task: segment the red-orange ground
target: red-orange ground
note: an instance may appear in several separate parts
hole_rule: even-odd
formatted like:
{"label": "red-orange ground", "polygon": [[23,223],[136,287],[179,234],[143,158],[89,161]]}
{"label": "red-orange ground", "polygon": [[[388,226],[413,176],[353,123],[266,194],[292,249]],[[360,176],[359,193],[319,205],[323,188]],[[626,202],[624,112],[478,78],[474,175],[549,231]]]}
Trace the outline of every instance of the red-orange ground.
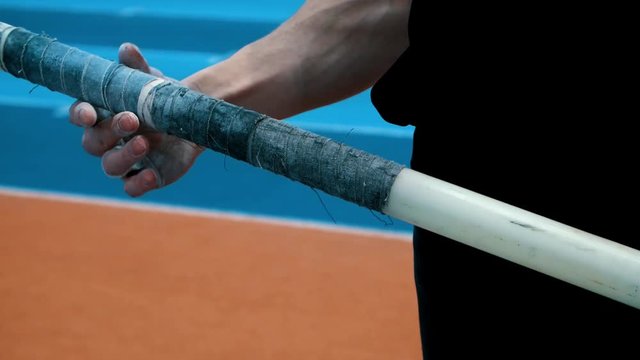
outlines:
{"label": "red-orange ground", "polygon": [[370,235],[294,227],[261,222],[164,213],[90,204],[22,197],[0,194],[0,360],[105,360],[287,359],[376,359],[385,360],[420,359],[417,309],[412,274],[411,243]]}

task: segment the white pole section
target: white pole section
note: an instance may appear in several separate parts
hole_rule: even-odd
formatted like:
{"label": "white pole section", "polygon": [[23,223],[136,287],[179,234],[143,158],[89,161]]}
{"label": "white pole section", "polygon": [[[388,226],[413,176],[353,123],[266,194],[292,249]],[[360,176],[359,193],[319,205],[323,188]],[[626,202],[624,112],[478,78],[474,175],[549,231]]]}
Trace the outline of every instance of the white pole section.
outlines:
{"label": "white pole section", "polygon": [[410,169],[402,169],[392,187],[384,213],[425,229],[586,289],[599,294],[640,309],[640,251],[507,204]]}

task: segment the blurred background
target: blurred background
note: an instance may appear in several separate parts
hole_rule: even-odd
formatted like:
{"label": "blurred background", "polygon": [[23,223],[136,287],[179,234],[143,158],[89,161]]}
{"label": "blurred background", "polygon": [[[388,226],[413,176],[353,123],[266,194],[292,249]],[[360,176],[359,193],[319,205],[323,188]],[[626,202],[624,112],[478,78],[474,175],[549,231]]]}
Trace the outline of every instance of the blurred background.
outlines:
{"label": "blurred background", "polygon": [[[84,153],[80,145],[82,130],[68,124],[68,108],[73,99],[0,72],[0,340],[0,359],[194,359],[228,358],[237,359],[419,359],[418,321],[414,295],[409,225],[211,151],[201,156],[191,171],[176,184],[133,200],[122,191],[122,182],[103,176],[99,160]],[[151,64],[177,80],[228,57],[243,46],[269,33],[303,4],[302,0],[256,0],[222,1],[218,0],[77,2],[68,0],[0,0],[0,21],[48,35],[106,58],[115,59],[119,45],[126,40],[138,44]],[[412,128],[388,125],[377,114],[366,91],[348,100],[290,118],[292,124],[407,165],[410,157]]]}

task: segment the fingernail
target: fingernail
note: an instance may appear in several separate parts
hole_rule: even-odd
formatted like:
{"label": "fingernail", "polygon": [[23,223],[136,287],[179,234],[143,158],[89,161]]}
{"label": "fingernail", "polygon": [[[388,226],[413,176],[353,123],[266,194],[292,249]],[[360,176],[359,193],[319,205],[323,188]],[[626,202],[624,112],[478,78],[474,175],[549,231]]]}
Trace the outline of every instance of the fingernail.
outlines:
{"label": "fingernail", "polygon": [[92,126],[94,125],[96,120],[95,116],[91,116],[91,110],[93,110],[92,106],[86,103],[83,103],[82,105],[78,107],[78,117],[80,122],[85,126]]}
{"label": "fingernail", "polygon": [[155,187],[156,185],[155,177],[153,173],[151,172],[149,172],[145,174],[145,177],[144,182],[146,187],[149,188]]}
{"label": "fingernail", "polygon": [[130,47],[130,44],[128,43],[124,43],[120,45],[119,51],[128,51]]}
{"label": "fingernail", "polygon": [[132,133],[135,129],[133,122],[130,116],[125,114],[120,116],[117,120],[116,125],[121,132],[127,134],[128,134]]}
{"label": "fingernail", "polygon": [[84,106],[78,106],[76,109],[76,118],[79,123],[84,123],[84,115],[86,112]]}
{"label": "fingernail", "polygon": [[123,120],[123,116],[121,115],[116,115],[116,117],[114,117],[115,124],[117,128],[117,129],[120,133],[124,134],[128,133],[124,128]]}
{"label": "fingernail", "polygon": [[139,156],[143,155],[146,149],[146,145],[144,141],[141,137],[137,137],[133,140],[132,147],[132,151],[134,155],[135,156]]}

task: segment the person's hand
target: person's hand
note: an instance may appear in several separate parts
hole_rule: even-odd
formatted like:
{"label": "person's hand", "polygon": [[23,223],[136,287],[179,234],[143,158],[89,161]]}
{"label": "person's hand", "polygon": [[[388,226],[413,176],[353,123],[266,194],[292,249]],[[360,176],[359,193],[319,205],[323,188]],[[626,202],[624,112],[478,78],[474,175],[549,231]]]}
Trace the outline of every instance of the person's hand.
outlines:
{"label": "person's hand", "polygon": [[[137,116],[131,112],[124,112],[113,115],[102,109],[97,109],[87,103],[78,101],[70,107],[70,122],[85,129],[82,139],[82,146],[90,154],[101,157],[103,171],[109,176],[122,178],[124,182],[124,190],[131,196],[140,196],[154,189],[173,183],[186,173],[203,149],[195,144],[176,137],[160,133],[141,124]],[[119,48],[119,62],[127,66],[158,76],[165,77],[157,69],[150,67],[138,48],[134,44],[126,43]]]}

